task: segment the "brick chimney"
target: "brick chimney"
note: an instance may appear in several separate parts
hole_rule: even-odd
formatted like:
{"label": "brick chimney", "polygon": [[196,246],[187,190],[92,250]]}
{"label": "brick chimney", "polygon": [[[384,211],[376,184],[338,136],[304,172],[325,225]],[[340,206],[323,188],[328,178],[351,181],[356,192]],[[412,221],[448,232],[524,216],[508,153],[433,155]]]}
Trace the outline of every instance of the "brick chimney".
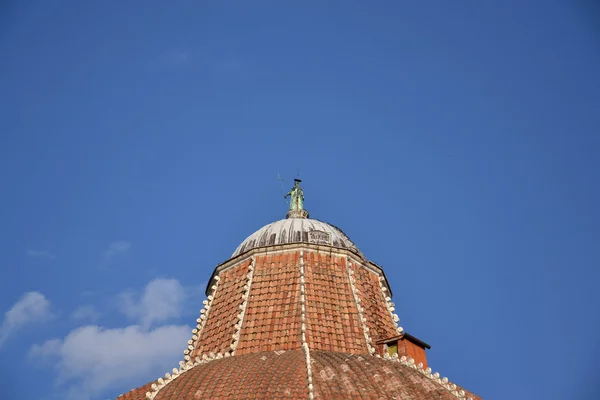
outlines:
{"label": "brick chimney", "polygon": [[406,356],[414,359],[416,364],[422,363],[424,368],[428,367],[426,356],[426,349],[431,349],[430,345],[405,332],[401,335],[376,341],[376,350],[379,355],[383,356],[387,353],[390,357],[394,357],[394,353],[399,357]]}

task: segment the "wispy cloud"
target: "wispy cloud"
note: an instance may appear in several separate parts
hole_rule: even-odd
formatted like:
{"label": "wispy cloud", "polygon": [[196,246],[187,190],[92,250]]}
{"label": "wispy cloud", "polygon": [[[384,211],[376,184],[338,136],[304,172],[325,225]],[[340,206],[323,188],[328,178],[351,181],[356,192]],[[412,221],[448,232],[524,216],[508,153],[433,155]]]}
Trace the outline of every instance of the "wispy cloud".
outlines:
{"label": "wispy cloud", "polygon": [[142,382],[153,374],[157,376],[172,368],[180,357],[181,349],[190,335],[190,327],[186,326],[167,325],[151,330],[146,330],[136,325],[120,328],[108,329],[93,325],[89,325],[75,329],[62,339],[51,339],[40,345],[34,345],[29,352],[30,358],[56,360],[57,384],[65,390],[64,397],[69,399],[86,400],[97,397],[109,389],[134,382]]}
{"label": "wispy cloud", "polygon": [[49,259],[53,259],[55,258],[55,254],[45,250],[33,249],[29,249],[26,254],[28,257],[35,258]]}
{"label": "wispy cloud", "polygon": [[[143,383],[156,377],[173,368],[181,357],[181,352],[190,336],[190,326],[176,324],[158,325],[181,315],[187,290],[176,279],[155,279],[147,284],[142,290],[124,292],[119,295],[119,311],[134,320],[129,326],[108,329],[97,325],[86,325],[73,330],[63,338],[56,338],[31,347],[29,355],[37,361],[47,360],[52,361],[56,369],[56,382],[61,398],[83,400],[88,400],[102,396],[109,390],[115,390],[136,381]],[[84,317],[92,314],[96,309],[83,306],[76,309]]]}
{"label": "wispy cloud", "polygon": [[111,243],[108,247],[104,252],[104,258],[109,259],[121,254],[128,252],[132,246],[133,245],[129,242],[125,241],[118,241]]}
{"label": "wispy cloud", "polygon": [[0,349],[8,338],[15,334],[20,330],[27,325],[43,321],[50,317],[50,303],[43,294],[34,291],[25,293],[5,314],[4,319],[0,328]]}
{"label": "wispy cloud", "polygon": [[155,279],[147,284],[142,294],[137,297],[135,293],[129,292],[121,293],[119,305],[122,312],[129,317],[135,320],[144,327],[148,327],[154,323],[159,322],[163,322],[180,316],[185,295],[183,286],[176,279]]}
{"label": "wispy cloud", "polygon": [[89,321],[93,322],[97,321],[100,317],[100,313],[94,306],[90,305],[84,305],[75,309],[71,314],[71,318],[77,321]]}

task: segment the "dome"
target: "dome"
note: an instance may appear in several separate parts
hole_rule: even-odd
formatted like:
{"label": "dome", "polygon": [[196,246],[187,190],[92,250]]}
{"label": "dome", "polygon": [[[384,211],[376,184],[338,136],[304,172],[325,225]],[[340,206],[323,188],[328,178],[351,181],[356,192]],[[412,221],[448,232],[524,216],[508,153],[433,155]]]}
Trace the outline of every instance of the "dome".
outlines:
{"label": "dome", "polygon": [[[170,383],[153,396],[153,400],[164,400],[175,399],[184,400],[228,398],[245,399],[303,398],[340,399],[403,399],[426,400],[432,399],[443,400],[479,398],[472,394],[403,359],[387,359],[336,352],[310,351],[310,360],[311,374],[307,370],[307,359],[302,350],[281,350],[203,361],[169,379]],[[147,400],[146,391],[154,392],[150,384],[122,395],[118,400]],[[163,387],[164,383],[156,384]],[[309,382],[307,375],[311,377]]]}
{"label": "dome", "polygon": [[232,258],[254,248],[273,245],[296,243],[306,243],[321,244],[341,248],[345,248],[360,254],[359,251],[354,244],[341,229],[325,222],[313,219],[303,218],[289,218],[274,222],[263,227],[249,236],[240,244],[232,255]]}
{"label": "dome", "polygon": [[207,286],[208,292],[179,366],[155,381],[120,396],[119,400],[269,399],[275,398],[312,399],[351,399],[355,398],[428,400],[481,399],[442,378],[428,367],[426,351],[430,346],[405,332],[398,324],[399,320],[383,270],[363,257],[352,241],[338,228],[328,223],[310,218],[303,206],[303,192],[296,178],[293,190],[285,197],[291,197],[286,218],[264,226],[244,240],[235,251],[232,258],[216,267]]}

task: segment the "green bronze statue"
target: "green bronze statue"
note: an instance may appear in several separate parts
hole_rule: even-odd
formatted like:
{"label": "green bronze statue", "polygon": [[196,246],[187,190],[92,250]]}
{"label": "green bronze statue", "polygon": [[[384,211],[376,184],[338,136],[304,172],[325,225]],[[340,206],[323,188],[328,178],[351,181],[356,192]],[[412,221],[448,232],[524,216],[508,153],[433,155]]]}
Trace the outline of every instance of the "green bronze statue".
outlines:
{"label": "green bronze statue", "polygon": [[299,211],[304,209],[303,205],[304,199],[303,191],[299,184],[302,181],[299,179],[294,179],[294,185],[290,192],[285,195],[284,198],[290,197],[289,210],[292,211]]}

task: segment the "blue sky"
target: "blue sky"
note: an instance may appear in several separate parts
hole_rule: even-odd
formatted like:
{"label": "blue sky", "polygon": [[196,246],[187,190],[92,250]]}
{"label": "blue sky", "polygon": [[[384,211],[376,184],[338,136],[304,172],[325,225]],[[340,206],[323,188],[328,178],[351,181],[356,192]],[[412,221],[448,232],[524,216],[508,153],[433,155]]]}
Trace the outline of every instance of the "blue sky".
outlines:
{"label": "blue sky", "polygon": [[428,358],[434,370],[487,399],[598,399],[597,367],[599,318],[597,291],[600,261],[600,111],[600,12],[587,1],[466,1],[390,2],[308,1],[292,6],[273,1],[84,2],[64,1],[10,1],[0,6],[0,184],[2,188],[0,249],[3,277],[0,281],[0,398],[105,400],[145,383],[177,365],[204,297],[202,289],[215,266],[229,257],[239,243],[258,228],[284,216],[286,207],[276,175],[280,172],[289,187],[298,172],[303,182],[310,215],[341,227],[368,257],[385,268],[404,329],[432,345]]}

